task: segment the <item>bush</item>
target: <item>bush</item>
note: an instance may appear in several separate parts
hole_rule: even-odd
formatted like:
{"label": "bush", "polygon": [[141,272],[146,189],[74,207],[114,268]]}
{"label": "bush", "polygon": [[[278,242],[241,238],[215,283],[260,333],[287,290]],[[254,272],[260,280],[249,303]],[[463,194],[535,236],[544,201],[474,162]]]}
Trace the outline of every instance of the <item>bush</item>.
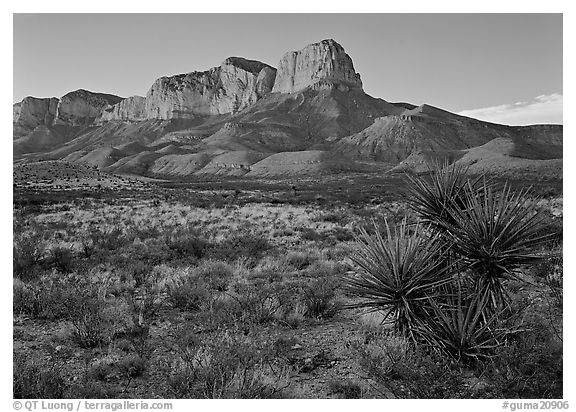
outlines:
{"label": "bush", "polygon": [[45,251],[45,246],[42,235],[38,230],[31,230],[25,233],[15,233],[13,241],[13,277],[25,280],[29,280],[38,277],[41,272],[39,267],[44,257]]}
{"label": "bush", "polygon": [[563,344],[543,321],[524,325],[524,330],[514,335],[503,345],[497,349],[496,355],[483,371],[486,377],[490,380],[491,384],[482,395],[483,397],[506,398],[553,399],[561,399],[565,394],[563,390]]}
{"label": "bush", "polygon": [[108,297],[108,289],[111,284],[111,279],[105,276],[99,277],[95,272],[75,279],[71,279],[62,305],[65,309],[72,331],[72,337],[82,348],[92,348],[108,344],[118,332],[126,328],[129,323],[127,311],[121,298]]}
{"label": "bush", "polygon": [[194,275],[203,282],[211,289],[217,291],[226,291],[233,276],[234,272],[233,268],[228,263],[219,261],[207,260],[209,261],[203,261],[199,266],[194,269]]}
{"label": "bush", "polygon": [[71,385],[67,393],[67,398],[74,399],[115,399],[119,398],[120,392],[115,385],[108,384],[100,382],[88,381],[77,384]]}
{"label": "bush", "polygon": [[297,270],[302,270],[306,268],[315,262],[319,259],[318,255],[313,253],[309,251],[291,251],[285,256],[285,260],[287,264],[293,267]]}
{"label": "bush", "polygon": [[166,292],[168,300],[174,307],[184,310],[196,311],[200,311],[206,304],[212,300],[212,294],[208,285],[192,272],[187,272],[176,276],[166,283]]}
{"label": "bush", "polygon": [[236,313],[238,321],[248,325],[265,323],[274,320],[276,315],[281,313],[282,304],[278,296],[278,287],[268,284],[242,284],[235,284],[231,296],[237,304],[239,309]]}
{"label": "bush", "polygon": [[362,398],[363,392],[363,388],[356,382],[348,379],[342,380],[338,379],[334,379],[330,381],[329,380],[328,384],[330,392],[336,394],[340,395],[343,399],[358,399]]}
{"label": "bush", "polygon": [[325,278],[311,281],[303,287],[301,298],[305,308],[304,315],[309,317],[326,319],[334,316],[340,308],[339,303],[335,302],[336,291],[338,286],[335,279]]}
{"label": "bush", "polygon": [[325,241],[326,240],[328,236],[326,234],[320,233],[313,229],[309,228],[303,228],[300,230],[301,234],[301,240],[305,240],[317,242]]}
{"label": "bush", "polygon": [[13,373],[13,397],[16,399],[58,399],[62,398],[66,389],[66,383],[62,376],[60,367],[55,363],[49,365],[43,364],[34,359],[27,358],[23,355],[14,354]]}
{"label": "bush", "polygon": [[74,263],[74,258],[73,253],[70,249],[66,247],[59,246],[50,250],[49,258],[48,259],[49,265],[53,267],[57,270],[62,273],[69,273],[72,271]]}
{"label": "bush", "polygon": [[385,384],[397,398],[469,398],[470,394],[463,378],[462,370],[455,365],[441,358],[425,352],[415,346],[413,342],[401,337],[380,334],[368,339],[358,340],[351,342],[351,347],[358,357],[360,365],[377,380]]}
{"label": "bush", "polygon": [[191,229],[178,229],[165,236],[165,240],[166,244],[171,251],[176,259],[188,259],[198,260],[204,257],[210,245],[208,241],[201,237],[198,231]]}
{"label": "bush", "polygon": [[212,246],[207,255],[209,257],[218,260],[234,261],[243,258],[249,259],[254,264],[261,258],[266,251],[272,249],[272,245],[268,242],[267,238],[261,235],[243,234],[236,234],[227,239]]}
{"label": "bush", "polygon": [[54,320],[66,318],[69,315],[66,303],[75,292],[71,288],[69,284],[69,279],[59,276],[45,276],[37,280],[26,283],[18,279],[14,279],[13,286],[13,312],[27,315],[33,318]]}
{"label": "bush", "polygon": [[168,382],[175,397],[180,398],[225,398],[242,399],[273,398],[284,397],[288,394],[284,391],[289,384],[287,380],[287,367],[281,363],[276,365],[269,352],[263,350],[267,345],[238,333],[230,332],[221,332],[215,335],[202,339],[195,335],[183,334],[178,340],[178,346],[179,358],[172,364]]}

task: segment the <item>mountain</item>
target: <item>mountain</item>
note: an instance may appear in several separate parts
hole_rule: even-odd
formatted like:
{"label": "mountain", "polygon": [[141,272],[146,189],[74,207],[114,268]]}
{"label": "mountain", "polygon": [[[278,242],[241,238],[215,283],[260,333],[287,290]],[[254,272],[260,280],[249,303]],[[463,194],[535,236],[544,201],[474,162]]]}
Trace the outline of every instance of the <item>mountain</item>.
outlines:
{"label": "mountain", "polygon": [[60,160],[97,167],[107,172],[179,177],[192,175],[211,176],[280,177],[367,170],[368,165],[381,162],[395,166],[393,170],[424,170],[432,161],[467,162],[477,171],[487,171],[511,167],[535,171],[541,163],[547,169],[561,167],[562,149],[562,125],[544,125],[514,127],[495,124],[457,115],[429,105],[416,106],[406,102],[394,103],[370,96],[364,92],[360,74],[356,72],[351,58],[337,41],[328,39],[282,55],[276,69],[265,63],[240,57],[229,57],[218,66],[207,70],[162,77],[154,81],[145,96],[122,97],[83,90],[71,92],[59,98],[26,98],[13,106],[13,130],[14,160],[20,162]]}

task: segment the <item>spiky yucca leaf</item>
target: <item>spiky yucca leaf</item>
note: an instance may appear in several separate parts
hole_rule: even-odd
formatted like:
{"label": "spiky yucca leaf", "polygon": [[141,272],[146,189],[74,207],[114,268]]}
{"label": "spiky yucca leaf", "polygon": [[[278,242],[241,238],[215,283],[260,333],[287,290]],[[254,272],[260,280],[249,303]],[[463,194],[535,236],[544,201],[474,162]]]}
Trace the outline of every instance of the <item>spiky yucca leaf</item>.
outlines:
{"label": "spiky yucca leaf", "polygon": [[350,257],[357,267],[356,275],[346,279],[346,288],[349,293],[360,298],[361,302],[349,306],[367,308],[372,311],[383,311],[386,319],[392,317],[396,331],[410,336],[414,326],[426,320],[429,315],[429,300],[437,291],[438,287],[450,281],[452,267],[448,262],[446,250],[437,234],[432,235],[419,223],[411,231],[404,219],[400,227],[392,231],[386,222],[386,238],[384,239],[377,227],[374,235],[370,235],[362,228],[357,239],[359,250]]}
{"label": "spiky yucca leaf", "polygon": [[474,294],[470,296],[465,296],[458,283],[454,291],[443,296],[443,302],[431,301],[432,314],[427,323],[418,325],[415,332],[420,340],[426,342],[434,349],[443,352],[457,361],[471,361],[491,357],[495,349],[503,343],[506,335],[512,331],[497,327],[503,310],[491,314],[488,318],[485,314],[484,308],[489,304],[489,290],[481,294]]}
{"label": "spiky yucca leaf", "polygon": [[525,189],[514,193],[507,183],[499,193],[493,186],[484,183],[479,189],[471,184],[464,185],[463,193],[464,207],[451,210],[453,222],[442,222],[443,227],[453,240],[453,249],[461,258],[464,264],[473,273],[478,293],[489,291],[490,305],[494,308],[499,307],[505,302],[506,294],[502,281],[517,277],[516,270],[522,265],[536,261],[540,257],[533,252],[551,237],[542,233],[542,217],[537,213],[536,203],[530,200]]}
{"label": "spiky yucca leaf", "polygon": [[[454,219],[452,215],[453,211],[464,207],[464,195],[463,191],[465,186],[469,180],[466,174],[468,168],[455,164],[449,165],[445,163],[443,164],[434,164],[431,168],[431,173],[427,178],[423,176],[407,176],[408,182],[408,193],[407,202],[409,207],[417,213],[422,220],[429,223],[439,230],[443,228],[442,222],[454,223]],[[475,185],[478,179],[475,179],[471,185]]]}

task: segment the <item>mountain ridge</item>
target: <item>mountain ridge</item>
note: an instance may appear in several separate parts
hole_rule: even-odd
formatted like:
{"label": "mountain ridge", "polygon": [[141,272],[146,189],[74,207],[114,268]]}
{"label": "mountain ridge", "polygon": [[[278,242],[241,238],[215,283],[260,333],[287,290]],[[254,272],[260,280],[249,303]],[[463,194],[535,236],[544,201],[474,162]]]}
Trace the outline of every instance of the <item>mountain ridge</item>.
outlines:
{"label": "mountain ridge", "polygon": [[[161,77],[155,80],[145,96],[122,97],[80,89],[66,94],[60,98],[40,98],[28,97],[13,105],[14,157],[17,161],[66,160],[98,167],[108,171],[181,176],[191,174],[244,176],[275,176],[274,171],[263,169],[283,167],[288,175],[298,174],[298,169],[284,165],[301,164],[301,174],[359,170],[357,161],[393,163],[404,169],[412,165],[417,168],[430,157],[442,157],[456,161],[456,157],[448,154],[480,147],[496,139],[509,139],[519,150],[506,152],[505,156],[531,156],[534,161],[562,158],[562,125],[505,126],[464,117],[427,104],[418,106],[405,102],[392,103],[370,96],[363,91],[360,74],[356,73],[352,60],[341,45],[331,38],[282,55],[277,68],[261,62],[240,57],[230,57],[211,69]],[[504,150],[502,143],[489,150]],[[133,145],[129,152],[118,148]],[[319,167],[309,167],[317,161]],[[258,172],[251,171],[255,163]]]}

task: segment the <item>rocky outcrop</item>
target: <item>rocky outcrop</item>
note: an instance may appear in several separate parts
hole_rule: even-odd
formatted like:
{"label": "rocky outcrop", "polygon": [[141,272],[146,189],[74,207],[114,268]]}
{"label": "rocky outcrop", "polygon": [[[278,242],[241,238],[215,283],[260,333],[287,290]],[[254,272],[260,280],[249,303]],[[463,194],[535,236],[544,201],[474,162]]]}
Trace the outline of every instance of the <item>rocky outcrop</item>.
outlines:
{"label": "rocky outcrop", "polygon": [[91,92],[86,90],[81,89],[69,93],[63,96],[60,100],[58,104],[54,123],[75,126],[84,126],[91,125],[95,120],[101,116],[102,112],[105,108],[116,104],[120,102],[123,98],[113,95]]}
{"label": "rocky outcrop", "polygon": [[333,40],[330,39],[306,46],[303,50],[286,53],[279,63],[274,85],[272,91],[280,93],[290,93],[299,91],[322,81],[322,88],[327,88],[330,83],[340,85],[344,88],[362,88],[362,83],[359,74],[355,72],[351,58],[347,55],[342,46]]}
{"label": "rocky outcrop", "polygon": [[146,98],[141,96],[133,96],[128,98],[127,98],[114,105],[107,107],[102,111],[101,116],[97,121],[97,123],[103,123],[101,122],[120,120],[118,121],[128,121],[130,122],[146,120],[146,115],[145,106]]}
{"label": "rocky outcrop", "polygon": [[183,118],[188,119],[206,115],[216,115],[237,112],[252,104],[271,91],[276,73],[275,69],[261,62],[236,57],[232,57],[225,60],[220,67],[213,68],[204,72],[195,72],[157,79],[148,92],[146,97],[145,108],[146,117],[162,119]]}
{"label": "rocky outcrop", "polygon": [[44,98],[26,97],[20,102],[13,105],[13,122],[25,128],[33,129],[40,125],[48,125],[52,123],[56,113],[59,100],[56,98]]}

